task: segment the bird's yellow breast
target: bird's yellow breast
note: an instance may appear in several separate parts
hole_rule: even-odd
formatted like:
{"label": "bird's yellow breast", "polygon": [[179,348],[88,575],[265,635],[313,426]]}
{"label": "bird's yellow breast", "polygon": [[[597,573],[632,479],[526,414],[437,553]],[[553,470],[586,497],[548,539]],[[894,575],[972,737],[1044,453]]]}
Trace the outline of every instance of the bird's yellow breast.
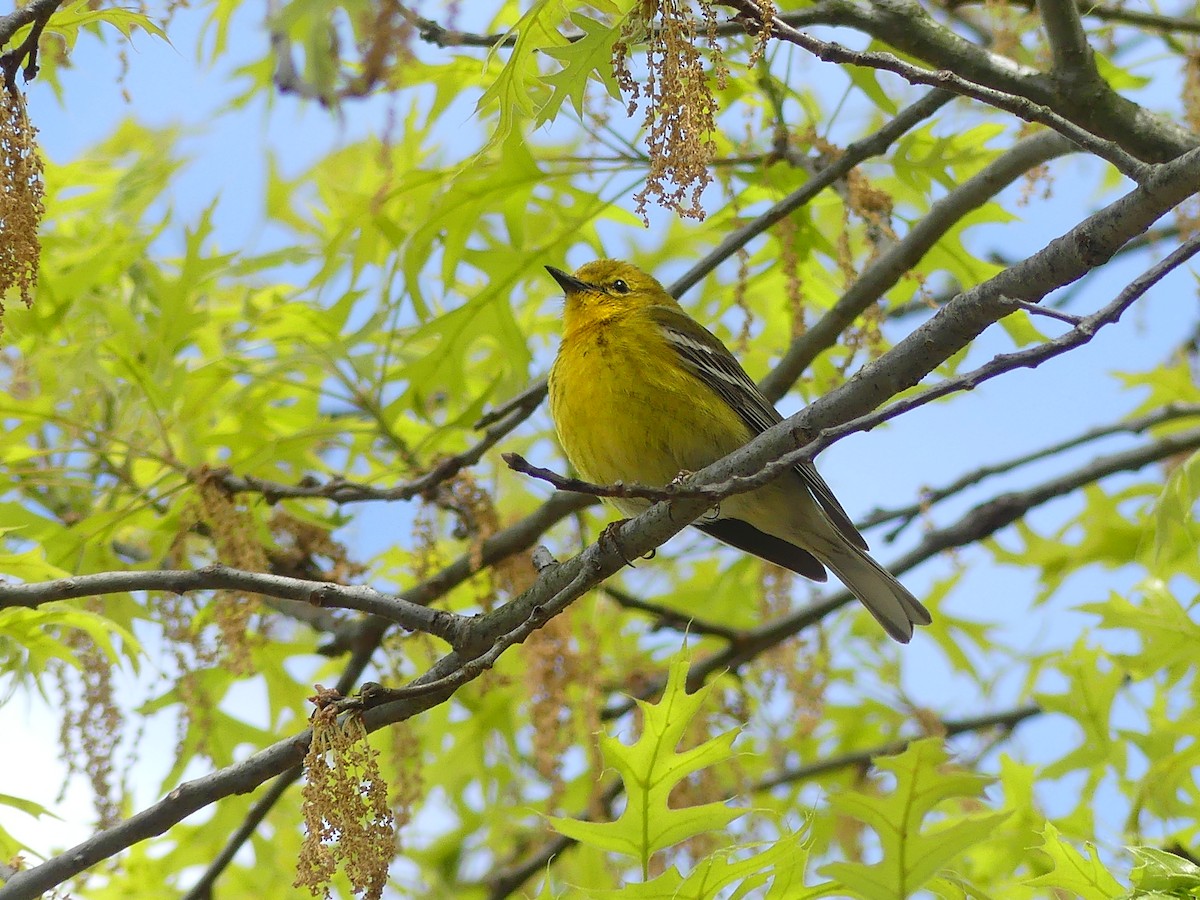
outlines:
{"label": "bird's yellow breast", "polygon": [[602,322],[567,333],[549,377],[551,410],[565,453],[583,478],[600,484],[621,480],[664,486],[682,470],[695,471],[738,448],[752,436],[735,412],[713,391],[675,361],[675,353],[650,322],[617,320]]}

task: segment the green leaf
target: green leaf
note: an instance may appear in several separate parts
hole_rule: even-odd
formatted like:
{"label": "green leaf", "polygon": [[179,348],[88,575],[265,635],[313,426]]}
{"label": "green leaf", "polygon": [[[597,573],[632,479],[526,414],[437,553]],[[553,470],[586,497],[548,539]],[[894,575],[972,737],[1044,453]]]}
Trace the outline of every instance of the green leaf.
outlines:
{"label": "green leaf", "polygon": [[1139,891],[1149,892],[1156,891],[1183,897],[1195,897],[1200,891],[1200,866],[1178,855],[1154,847],[1129,847],[1129,851],[1137,861],[1130,873],[1132,884]]}
{"label": "green leaf", "polygon": [[621,100],[621,93],[612,70],[612,47],[621,30],[621,19],[609,26],[582,13],[576,12],[569,17],[585,34],[565,46],[546,48],[545,54],[561,62],[563,66],[559,72],[542,76],[541,80],[550,85],[553,92],[538,112],[534,124],[538,126],[554,119],[565,100],[569,99],[580,118],[584,116],[584,102],[588,81],[593,78],[603,84],[611,98]]}
{"label": "green leaf", "polygon": [[0,806],[4,806],[18,810],[32,817],[39,817],[46,816],[61,820],[57,815],[39,803],[12,795],[0,793]]}
{"label": "green leaf", "polygon": [[1196,549],[1200,544],[1200,525],[1197,521],[1196,507],[1200,494],[1200,452],[1196,452],[1174,467],[1155,503],[1153,515],[1153,563],[1163,577],[1167,577],[1180,567],[1194,573],[1196,569]]}
{"label": "green leaf", "polygon": [[[698,861],[685,877],[675,866],[649,881],[626,885],[617,890],[589,891],[591,897],[620,897],[629,900],[708,900],[718,896],[736,898],[755,896],[793,900],[807,900],[828,895],[839,887],[831,882],[815,887],[806,887],[803,883],[803,874],[808,858],[807,842],[804,831],[786,833],[776,841],[761,849],[761,845],[752,845],[758,851],[745,856],[746,845],[733,849],[720,849]],[[760,890],[769,883],[769,889],[765,895]]]}
{"label": "green leaf", "polygon": [[1084,856],[1069,843],[1062,839],[1058,830],[1054,825],[1047,823],[1042,832],[1043,842],[1040,849],[1050,857],[1053,865],[1053,870],[1029,880],[1027,884],[1054,888],[1068,892],[1079,900],[1110,900],[1123,894],[1122,887],[1099,860],[1094,845],[1087,843],[1088,856]]}
{"label": "green leaf", "polygon": [[1043,770],[1043,777],[1056,778],[1081,768],[1090,768],[1101,763],[1117,764],[1124,755],[1124,747],[1114,741],[1110,722],[1113,704],[1125,678],[1125,672],[1099,651],[1086,645],[1082,637],[1060,662],[1058,668],[1068,681],[1067,689],[1059,693],[1040,693],[1035,698],[1046,712],[1058,712],[1073,719],[1082,731],[1082,737],[1075,749],[1062,755]]}
{"label": "green leaf", "polygon": [[[1105,603],[1083,604],[1080,609],[1099,615],[1103,627],[1127,629],[1137,636],[1141,646],[1137,652],[1119,656],[1123,667],[1136,677],[1148,678],[1157,673],[1170,673],[1178,678],[1192,666],[1200,653],[1200,625],[1193,621],[1187,609],[1162,580],[1151,578],[1141,583],[1134,600],[1113,592]],[[1112,677],[1103,680],[1112,686]]]}
{"label": "green leaf", "polygon": [[[556,28],[564,17],[563,0],[535,0],[514,26],[506,33],[505,37],[515,35],[515,40],[508,52],[510,57],[493,82],[479,99],[476,109],[479,113],[494,106],[498,112],[497,125],[483,151],[504,141],[517,126],[520,120],[533,117],[545,96],[545,85],[541,83],[537,57],[539,51],[566,45],[568,41]],[[498,51],[499,44],[489,52],[489,63]]]}
{"label": "green leaf", "polygon": [[[898,756],[877,758],[874,763],[879,770],[891,773],[897,781],[893,790],[885,794],[854,790],[833,795],[830,802],[834,810],[872,827],[880,842],[882,860],[876,863],[833,862],[819,870],[865,897],[873,900],[894,897],[900,900],[909,896],[970,847],[984,840],[1009,813],[963,812],[969,804],[947,802],[957,800],[977,800],[990,779],[951,764],[939,738],[916,740]],[[936,813],[938,818],[931,824],[925,820]]]}
{"label": "green leaf", "polygon": [[604,823],[554,817],[549,822],[558,832],[587,845],[637,858],[645,875],[651,855],[701,833],[721,829],[748,811],[717,802],[672,809],[667,801],[674,787],[688,776],[732,757],[731,745],[738,732],[731,730],[684,751],[676,750],[686,730],[700,712],[712,688],[711,682],[690,696],[685,689],[691,658],[683,651],[672,659],[662,698],[657,704],[637,700],[643,719],[642,734],[629,747],[610,735],[600,737],[601,751],[607,764],[617,769],[624,784],[628,803],[618,820]]}

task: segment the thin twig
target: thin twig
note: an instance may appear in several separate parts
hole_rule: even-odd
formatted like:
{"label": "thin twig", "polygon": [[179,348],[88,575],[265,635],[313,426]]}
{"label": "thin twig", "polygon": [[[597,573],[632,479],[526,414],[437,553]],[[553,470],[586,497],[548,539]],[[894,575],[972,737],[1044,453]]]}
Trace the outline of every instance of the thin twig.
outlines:
{"label": "thin twig", "polygon": [[873,134],[848,146],[844,152],[798,189],[749,222],[730,234],[670,286],[669,293],[678,298],[755,237],[809,202],[826,188],[844,177],[863,161],[886,152],[899,138],[953,99],[953,93],[935,89],[898,113],[895,117]]}
{"label": "thin twig", "polygon": [[0,54],[0,68],[6,88],[12,93],[17,93],[16,72],[24,66],[23,74],[26,82],[32,80],[38,72],[37,58],[40,38],[48,21],[64,0],[34,0],[0,19],[0,46],[7,44],[19,29],[27,24],[32,26],[29,33],[19,46]]}
{"label": "thin twig", "polygon": [[[826,758],[814,763],[785,769],[759,780],[748,789],[748,793],[761,793],[782,785],[808,780],[831,772],[849,768],[866,768],[874,758],[902,753],[907,747],[910,740],[897,740],[863,750],[849,752]],[[1043,709],[1034,703],[1002,712],[955,720],[946,720],[930,731],[950,738],[970,733],[1000,728],[1006,735],[1024,722],[1043,713]]]}
{"label": "thin twig", "polygon": [[922,491],[920,502],[890,509],[876,509],[858,524],[863,529],[898,519],[900,524],[887,536],[890,541],[904,527],[927,510],[929,506],[977,485],[986,478],[1010,472],[1027,464],[1048,458],[1099,439],[1117,434],[1141,434],[1153,427],[1173,420],[1200,416],[1200,404],[1186,403],[1172,403],[1146,415],[1090,429],[1074,437],[1000,463],[982,466],[963,475],[944,487]]}
{"label": "thin twig", "polygon": [[690,634],[712,636],[733,642],[741,639],[743,632],[737,629],[711,622],[665,606],[640,599],[625,591],[606,584],[602,589],[603,593],[623,608],[648,613],[657,619],[656,627],[667,627]]}
{"label": "thin twig", "polygon": [[345,585],[235,569],[220,563],[193,570],[153,570],[117,571],[75,576],[49,581],[20,584],[0,583],[0,609],[15,607],[35,608],[49,602],[138,591],[163,591],[179,594],[195,591],[237,590],[328,607],[351,609],[380,617],[410,630],[425,632],[453,642],[455,634],[467,617],[393,597],[362,585]]}
{"label": "thin twig", "polygon": [[1009,299],[1017,307],[1035,315],[1051,318],[1076,326],[1080,325],[1084,320],[1083,316],[1073,314],[1048,306],[1020,299]]}
{"label": "thin twig", "polygon": [[210,470],[206,473],[230,493],[260,492],[269,503],[292,498],[323,498],[339,504],[379,501],[405,501],[428,494],[463,470],[478,463],[484,455],[530,416],[540,402],[545,387],[533,385],[499,409],[484,416],[476,427],[487,424],[484,434],[475,444],[460,453],[442,459],[422,475],[401,484],[383,488],[337,478],[322,482],[312,479],[291,484],[245,475],[238,475],[228,470]]}
{"label": "thin twig", "polygon": [[[853,51],[839,44],[818,39],[775,18],[771,24],[772,34],[782,40],[808,50],[823,61],[859,66],[891,72],[912,83],[940,87],[1009,112],[1024,120],[1044,125],[1058,132],[1084,150],[1111,163],[1117,170],[1136,183],[1144,183],[1151,168],[1128,153],[1114,142],[1099,138],[1060,115],[1050,108],[1020,96],[977,84],[946,69],[931,71],[908,63],[889,53],[870,51]],[[726,4],[738,9],[742,16],[761,27],[761,15],[756,5],[748,0],[724,0]]]}

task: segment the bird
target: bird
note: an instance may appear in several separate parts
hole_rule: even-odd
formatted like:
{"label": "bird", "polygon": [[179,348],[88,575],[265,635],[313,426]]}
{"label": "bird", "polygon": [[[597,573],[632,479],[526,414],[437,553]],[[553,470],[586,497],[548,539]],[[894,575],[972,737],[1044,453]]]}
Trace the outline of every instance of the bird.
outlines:
{"label": "bird", "polygon": [[[623,260],[601,259],[587,263],[571,274],[551,266],[545,268],[565,293],[561,343],[548,378],[550,409],[560,443],[571,466],[587,481],[601,485],[625,481],[666,486],[684,472],[696,471],[734,451],[783,418],[721,341],[687,313],[653,276]],[[930,625],[931,617],[924,605],[867,552],[869,546],[812,462],[801,462],[794,470],[753,491],[727,497],[693,525],[721,542],[821,583],[831,569],[895,641],[910,642],[916,625]],[[622,514],[634,517],[652,504],[646,499],[624,497],[611,500]]]}

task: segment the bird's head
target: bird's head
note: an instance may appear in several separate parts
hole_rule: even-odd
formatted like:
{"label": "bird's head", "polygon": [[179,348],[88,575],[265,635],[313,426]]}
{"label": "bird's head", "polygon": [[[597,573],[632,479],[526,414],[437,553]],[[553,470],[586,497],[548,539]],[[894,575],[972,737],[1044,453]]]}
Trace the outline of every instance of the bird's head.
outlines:
{"label": "bird's head", "polygon": [[655,278],[629,263],[617,260],[601,259],[585,264],[571,275],[550,265],[545,268],[563,289],[565,297],[564,329],[569,331],[576,327],[601,323],[629,312],[655,305],[674,305],[675,301]]}

